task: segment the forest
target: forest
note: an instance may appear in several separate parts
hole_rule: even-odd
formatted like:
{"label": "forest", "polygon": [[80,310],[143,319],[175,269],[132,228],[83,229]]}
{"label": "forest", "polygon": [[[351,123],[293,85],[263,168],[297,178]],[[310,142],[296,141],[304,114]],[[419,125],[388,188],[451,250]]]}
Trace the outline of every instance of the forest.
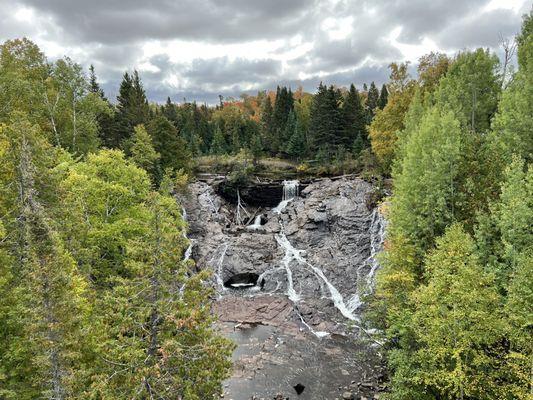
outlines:
{"label": "forest", "polygon": [[168,101],[164,104],[149,103],[138,71],[124,73],[116,100],[107,99],[93,66],[87,71],[68,57],[50,62],[35,43],[25,38],[5,41],[0,47],[0,344],[0,399],[138,399],[169,398],[202,400],[221,395],[221,382],[230,375],[233,344],[214,329],[208,271],[196,272],[193,261],[185,258],[187,224],[176,195],[183,191],[200,161],[230,159],[255,169],[258,160],[280,159],[320,175],[356,173],[375,182],[392,181],[391,194],[381,201],[389,225],[375,292],[368,299],[367,323],[378,329],[387,355],[389,378],[387,398],[392,400],[489,399],[531,399],[533,395],[533,133],[533,17],[531,13],[525,16],[517,39],[517,66],[486,49],[464,50],[452,57],[434,52],[420,58],[414,77],[407,63],[391,63],[389,81],[380,88],[373,82],[358,89],[320,83],[315,94],[284,86],[224,100],[215,105]]}

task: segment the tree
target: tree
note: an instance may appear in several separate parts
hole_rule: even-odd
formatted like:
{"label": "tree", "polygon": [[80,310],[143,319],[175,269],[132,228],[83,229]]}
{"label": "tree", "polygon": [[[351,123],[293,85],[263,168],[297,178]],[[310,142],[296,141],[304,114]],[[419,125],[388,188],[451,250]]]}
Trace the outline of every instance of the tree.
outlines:
{"label": "tree", "polygon": [[283,136],[285,131],[286,125],[290,114],[294,108],[294,100],[291,90],[284,86],[280,88],[278,86],[272,117],[272,123],[273,139],[272,143],[273,151],[277,152],[283,149],[286,138]]}
{"label": "tree", "polygon": [[264,141],[264,143],[268,144],[268,150],[271,150],[271,142],[273,135],[273,110],[271,101],[270,96],[267,95],[265,98],[261,114],[261,126],[262,134]]}
{"label": "tree", "polygon": [[345,140],[344,144],[348,147],[352,145],[356,141],[360,141],[363,146],[368,142],[366,128],[365,113],[359,93],[353,84],[351,83],[349,91],[343,103],[342,110],[345,123]]}
{"label": "tree", "polygon": [[156,152],[160,154],[160,170],[163,171],[168,168],[175,170],[183,169],[187,172],[190,168],[190,164],[191,156],[186,143],[178,133],[173,124],[165,117],[161,115],[151,120],[147,126],[147,130],[151,136]]}
{"label": "tree", "polygon": [[440,81],[439,87],[435,93],[436,102],[454,110],[462,126],[479,133],[488,131],[491,119],[496,111],[501,88],[496,72],[498,62],[498,58],[487,50],[479,49],[473,52],[461,52],[448,69],[446,74]]}
{"label": "tree", "polygon": [[211,154],[219,155],[226,154],[227,152],[227,144],[224,136],[219,126],[216,126],[213,141],[211,147],[211,151],[210,149]]}
{"label": "tree", "polygon": [[369,88],[368,92],[366,105],[367,111],[367,124],[370,124],[375,114],[375,110],[378,108],[380,95],[378,90],[374,82],[372,81]]}
{"label": "tree", "polygon": [[489,150],[491,159],[494,160],[494,176],[490,179],[496,183],[500,181],[502,173],[512,160],[513,154],[517,154],[528,162],[532,163],[533,145],[533,139],[531,133],[533,129],[533,117],[531,111],[533,104],[533,48],[532,44],[533,32],[533,17],[531,13],[524,18],[522,31],[518,38],[518,62],[519,68],[508,88],[503,92],[498,107],[498,111],[493,121],[489,141]]}
{"label": "tree", "polygon": [[295,120],[293,132],[287,144],[286,152],[290,157],[300,160],[307,152],[307,146],[305,134],[301,123],[299,119],[295,116]]}
{"label": "tree", "polygon": [[134,132],[132,140],[131,153],[131,159],[136,165],[150,173],[153,177],[157,176],[157,169],[160,156],[155,150],[150,136],[143,125],[139,125],[134,128]]}
{"label": "tree", "polygon": [[381,110],[386,106],[388,99],[388,92],[386,84],[383,84],[380,93],[380,98],[379,96],[378,106]]}
{"label": "tree", "polygon": [[148,104],[142,83],[138,72],[134,71],[133,76],[125,71],[119,90],[119,94],[117,97],[117,110],[115,117],[113,134],[108,143],[114,148],[121,148],[127,150],[130,144],[129,141],[133,133],[134,126],[148,123],[150,113]]}
{"label": "tree", "polygon": [[425,266],[427,284],[421,286],[413,295],[415,306],[412,325],[419,348],[414,354],[414,360],[418,367],[413,373],[412,382],[427,392],[438,393],[439,397],[460,399],[475,398],[498,398],[504,384],[497,382],[498,371],[487,349],[497,346],[503,336],[504,326],[498,309],[501,300],[493,284],[493,276],[483,270],[475,254],[475,243],[459,224],[453,224],[446,232],[444,236],[437,241],[437,249],[431,252],[426,261]]}
{"label": "tree", "polygon": [[330,161],[335,154],[339,145],[343,145],[345,128],[342,112],[340,107],[341,97],[340,91],[332,86],[328,87],[320,83],[312,105],[309,132],[311,149],[315,154],[320,153],[324,161]]}
{"label": "tree", "polygon": [[91,64],[89,68],[89,91],[92,93],[99,95],[102,99],[106,100],[104,92],[101,88],[97,80],[96,74],[95,71],[94,66]]}
{"label": "tree", "polygon": [[407,64],[399,65],[394,63],[390,65],[391,72],[388,87],[388,101],[383,110],[377,110],[369,128],[369,134],[371,141],[372,149],[381,165],[385,173],[390,173],[391,167],[395,156],[396,144],[399,132],[404,129],[404,119],[414,94],[416,86],[415,82],[410,79],[407,70]]}
{"label": "tree", "polygon": [[462,155],[462,133],[458,121],[452,112],[442,111],[436,108],[432,108],[424,116],[417,130],[411,134],[406,145],[401,172],[394,176],[394,193],[391,206],[391,229],[393,233],[397,232],[403,235],[418,249],[417,253],[421,255],[432,246],[436,237],[442,235],[446,226],[454,221],[456,202],[459,165]]}
{"label": "tree", "polygon": [[66,250],[52,218],[54,205],[49,203],[49,194],[54,182],[50,175],[49,170],[57,156],[54,149],[47,144],[38,126],[30,124],[22,113],[13,113],[11,125],[0,127],[0,159],[2,166],[1,187],[8,190],[3,193],[1,207],[10,206],[12,215],[7,226],[11,234],[6,237],[7,241],[0,244],[0,254],[7,250],[12,255],[10,264],[2,267],[6,273],[2,279],[2,290],[8,287],[12,297],[1,300],[0,309],[5,312],[6,300],[11,308],[2,317],[7,324],[2,329],[2,350],[0,354],[0,394],[7,399],[64,399],[77,395],[78,375],[85,342],[82,333],[82,325],[86,316],[85,294],[86,284],[78,272],[71,256]]}
{"label": "tree", "polygon": [[127,278],[117,278],[113,283],[113,288],[104,295],[99,305],[101,311],[98,323],[105,335],[98,348],[102,363],[92,388],[93,396],[118,399],[168,397],[203,400],[220,394],[221,383],[228,375],[231,364],[229,360],[232,348],[229,341],[215,334],[211,327],[213,319],[210,309],[210,289],[203,284],[208,272],[189,276],[188,263],[182,260],[185,243],[182,233],[184,227],[178,206],[173,198],[152,192],[148,197],[146,206],[142,213],[141,233],[127,244],[128,261],[126,265],[129,272]]}

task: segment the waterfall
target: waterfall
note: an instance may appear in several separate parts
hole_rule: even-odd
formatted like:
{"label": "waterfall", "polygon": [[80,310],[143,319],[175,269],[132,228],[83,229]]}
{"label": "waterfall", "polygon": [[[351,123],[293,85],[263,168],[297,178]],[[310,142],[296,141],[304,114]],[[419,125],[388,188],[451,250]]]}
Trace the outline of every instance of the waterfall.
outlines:
{"label": "waterfall", "polygon": [[252,230],[257,230],[261,228],[261,215],[257,215],[254,220],[254,222],[253,224],[248,226],[247,229]]}
{"label": "waterfall", "polygon": [[[192,250],[193,244],[192,240],[189,239],[187,235],[187,230],[185,229],[184,228],[182,236],[188,241],[188,246],[185,252],[184,253],[183,261],[188,261],[190,258],[192,254]],[[184,222],[187,222],[187,213],[184,207],[182,205],[182,218]]]}
{"label": "waterfall", "polygon": [[283,180],[283,194],[282,201],[272,211],[277,214],[281,214],[291,200],[298,196],[299,186],[299,181],[295,180]]}
{"label": "waterfall", "polygon": [[[284,249],[285,253],[282,263],[286,271],[287,277],[287,295],[291,301],[296,302],[300,300],[300,296],[295,291],[290,265],[291,261],[296,261],[301,264],[305,265],[310,268],[315,275],[324,282],[330,293],[331,299],[336,307],[345,318],[355,321],[358,320],[346,305],[342,296],[335,286],[330,282],[320,268],[311,264],[304,259],[302,255],[303,251],[294,248],[284,233],[283,224],[280,219],[281,232],[275,236],[276,240],[280,246]],[[273,211],[278,214],[282,213],[288,203],[294,199],[298,194],[299,181],[283,181],[283,198],[281,202]]]}
{"label": "waterfall", "polygon": [[213,265],[217,252],[219,256],[217,261],[216,259],[216,268],[214,268],[216,281],[221,290],[223,291],[227,290],[225,289],[223,280],[222,275],[222,268],[224,261],[229,245],[228,243],[223,243],[216,249],[219,250],[220,248],[220,252],[216,251],[210,261],[209,264]]}
{"label": "waterfall", "polygon": [[376,255],[382,250],[384,240],[386,225],[386,221],[380,213],[377,207],[373,211],[369,230],[370,234],[370,255],[361,266],[359,269],[363,272],[364,269],[369,269],[364,278],[364,284],[358,288],[356,293],[352,296],[348,302],[348,308],[353,312],[363,305],[362,297],[363,297],[372,293],[374,289],[374,280],[376,272],[379,267],[379,263]]}

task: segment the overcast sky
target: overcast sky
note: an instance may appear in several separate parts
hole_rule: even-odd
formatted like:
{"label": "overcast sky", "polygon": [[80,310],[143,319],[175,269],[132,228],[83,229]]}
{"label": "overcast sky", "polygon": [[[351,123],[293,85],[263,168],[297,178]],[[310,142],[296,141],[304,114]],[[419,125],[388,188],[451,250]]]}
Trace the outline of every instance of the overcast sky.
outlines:
{"label": "overcast sky", "polygon": [[150,101],[163,101],[168,95],[177,102],[183,99],[215,102],[219,94],[236,97],[245,92],[253,93],[261,89],[273,89],[278,84],[288,84],[295,88],[301,84],[305,90],[313,91],[321,80],[329,84],[346,85],[352,82],[359,86],[373,80],[378,84],[385,82],[388,76],[387,65],[392,61],[415,61],[422,55],[431,51],[439,51],[453,54],[462,49],[480,47],[498,48],[500,35],[509,38],[520,30],[521,15],[531,9],[531,0],[239,0],[0,0],[0,41],[25,36],[36,42],[51,60],[67,55],[87,68],[92,62],[107,94],[114,98],[123,71],[139,69]]}

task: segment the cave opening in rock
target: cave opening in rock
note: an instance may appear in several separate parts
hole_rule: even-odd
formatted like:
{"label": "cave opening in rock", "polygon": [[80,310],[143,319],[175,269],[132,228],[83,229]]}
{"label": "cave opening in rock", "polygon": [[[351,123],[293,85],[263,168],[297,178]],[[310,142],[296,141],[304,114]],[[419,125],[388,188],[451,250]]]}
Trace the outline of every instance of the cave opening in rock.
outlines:
{"label": "cave opening in rock", "polygon": [[224,281],[224,286],[228,288],[237,289],[242,289],[255,286],[258,284],[259,274],[246,272],[247,273],[238,273],[233,275],[228,279]]}

